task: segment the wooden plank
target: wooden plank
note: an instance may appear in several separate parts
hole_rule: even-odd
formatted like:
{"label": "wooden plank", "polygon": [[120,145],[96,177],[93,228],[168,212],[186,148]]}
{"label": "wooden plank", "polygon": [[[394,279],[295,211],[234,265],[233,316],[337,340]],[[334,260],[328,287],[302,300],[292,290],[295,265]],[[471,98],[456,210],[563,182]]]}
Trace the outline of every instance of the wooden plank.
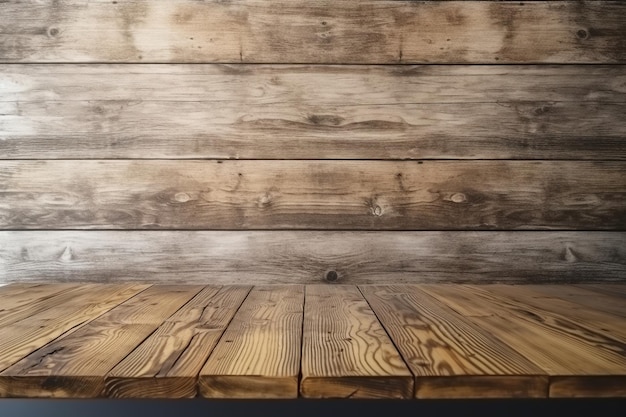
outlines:
{"label": "wooden plank", "polygon": [[[148,287],[148,285],[90,285],[85,284],[81,290],[74,292],[74,297],[65,303],[46,310],[22,321],[0,328],[0,371],[2,371],[43,346],[59,337],[68,335],[119,304],[134,296]],[[5,395],[3,385],[0,381],[0,397]]]}
{"label": "wooden plank", "polygon": [[105,375],[157,328],[166,319],[197,294],[203,288],[199,286],[153,286],[67,336],[57,339],[18,362],[0,374],[0,396],[21,397],[88,398],[103,396],[105,387]]}
{"label": "wooden plank", "polygon": [[194,298],[160,326],[157,330],[111,371],[106,378],[106,392],[108,397],[123,398],[194,398],[197,393],[197,377],[205,362],[232,318],[250,290],[250,287],[218,287],[212,286],[204,289]]}
{"label": "wooden plank", "polygon": [[623,318],[589,309],[567,301],[556,298],[536,298],[537,293],[523,286],[494,285],[486,286],[471,286],[472,290],[481,296],[487,298],[496,298],[499,304],[515,312],[523,312],[522,314],[539,318],[545,326],[551,326],[576,337],[582,337],[588,340],[602,340],[606,339],[623,345],[617,351],[626,357],[626,329]]}
{"label": "wooden plank", "polygon": [[54,296],[59,293],[67,291],[75,287],[75,284],[60,284],[53,286],[35,283],[15,283],[0,289],[0,322],[16,310],[20,310],[26,308],[30,308],[33,304],[37,304]]}
{"label": "wooden plank", "polygon": [[0,161],[0,187],[3,191],[3,203],[0,207],[0,229],[266,229],[287,228],[310,229],[382,229],[405,230],[440,229],[624,229],[626,225],[626,205],[623,191],[626,166],[620,162],[551,161],[204,161],[121,161],[101,160],[95,161],[64,160],[60,161]]}
{"label": "wooden plank", "polygon": [[481,288],[496,292],[526,304],[549,310],[550,312],[563,314],[568,319],[573,319],[590,324],[597,328],[608,332],[612,331],[626,339],[626,330],[623,324],[626,313],[626,302],[619,297],[606,295],[570,285],[525,285],[516,292],[517,287],[490,285]]}
{"label": "wooden plank", "polygon": [[333,1],[277,0],[269,7],[261,0],[208,1],[176,0],[157,5],[147,0],[131,0],[113,3],[107,0],[63,0],[50,3],[10,0],[3,2],[3,34],[0,40],[0,59],[5,62],[184,62],[367,63],[510,63],[547,62],[560,63],[593,62],[625,62],[623,23],[626,19],[626,8],[621,1],[505,2],[475,2],[441,1],[420,2],[387,0]]}
{"label": "wooden plank", "polygon": [[626,111],[626,74],[623,66],[405,66],[207,65],[0,65],[0,85],[4,86],[0,102],[0,153],[4,159],[125,158],[344,159],[626,159],[626,124],[617,122]]}
{"label": "wooden plank", "polygon": [[298,394],[298,378],[300,368],[304,286],[278,286],[254,287],[231,322],[200,373],[199,380],[199,392],[202,396],[212,398],[296,398]]}
{"label": "wooden plank", "polygon": [[[52,285],[42,286],[41,291],[37,291],[37,287],[33,289],[30,303],[24,305],[0,312],[0,326],[7,326],[11,324],[34,316],[51,308],[55,308],[65,304],[82,295],[89,291],[93,286],[86,287],[82,284],[56,284]],[[29,297],[22,297],[21,301],[26,301]],[[49,290],[44,292],[44,288]],[[10,304],[12,300],[7,300]],[[42,295],[37,296],[38,293]]]}
{"label": "wooden plank", "polygon": [[308,398],[389,398],[404,399],[413,397],[413,379],[409,370],[378,320],[357,288],[353,286],[306,286],[302,352],[302,378],[300,388],[301,396]]}
{"label": "wooden plank", "polygon": [[0,279],[25,282],[30,279],[73,282],[146,282],[236,284],[326,283],[331,278],[337,283],[362,284],[443,282],[466,283],[520,283],[615,282],[626,276],[626,234],[621,232],[419,232],[274,231],[8,231],[0,234]]}
{"label": "wooden plank", "polygon": [[[579,333],[568,327],[569,323],[561,324],[547,313],[541,316],[531,309],[513,309],[497,297],[488,297],[468,286],[434,285],[425,285],[420,288],[502,340],[543,369],[550,377],[550,389],[549,396],[567,397],[586,396],[610,397],[619,396],[626,381],[626,357],[624,353],[624,342],[609,338],[599,333],[587,330]],[[602,376],[601,383],[594,386],[593,382],[598,376]]]}
{"label": "wooden plank", "polygon": [[360,286],[361,290],[415,376],[415,398],[539,398],[547,396],[548,379],[542,370],[488,332],[483,330],[458,314],[450,310],[419,290],[417,286],[390,285],[386,286]]}
{"label": "wooden plank", "polygon": [[620,297],[626,296],[626,285],[622,283],[617,283],[609,284],[603,283],[601,284],[594,284],[578,285],[582,288],[596,292],[613,296],[622,296]]}

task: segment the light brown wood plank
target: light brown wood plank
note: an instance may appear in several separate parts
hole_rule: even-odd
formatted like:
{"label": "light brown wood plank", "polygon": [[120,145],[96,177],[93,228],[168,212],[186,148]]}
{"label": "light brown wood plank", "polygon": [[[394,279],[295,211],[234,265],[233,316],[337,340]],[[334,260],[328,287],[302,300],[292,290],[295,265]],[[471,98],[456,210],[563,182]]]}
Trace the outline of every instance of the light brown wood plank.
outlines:
{"label": "light brown wood plank", "polygon": [[50,3],[10,0],[3,3],[4,28],[0,43],[0,60],[30,62],[228,62],[375,63],[436,63],[617,62],[625,62],[624,31],[623,22],[626,18],[626,6],[620,1],[507,2],[474,2],[440,1],[419,2],[382,0],[344,1],[317,0],[275,1],[270,8],[261,0],[210,1],[174,0],[158,5],[147,0],[116,2],[101,0],[59,1]]}
{"label": "light brown wood plank", "polygon": [[17,310],[29,309],[33,306],[58,294],[69,290],[77,286],[74,284],[60,284],[53,286],[35,283],[29,283],[16,283],[0,288],[0,323],[4,323],[4,319],[9,315],[14,313]]}
{"label": "light brown wood plank", "polygon": [[[75,298],[85,294],[89,291],[93,291],[93,285],[86,286],[83,284],[55,284],[43,286],[49,290],[45,293],[42,291],[35,291],[39,288],[34,288],[33,295],[30,303],[4,311],[0,312],[0,326],[4,327],[16,322],[30,318],[49,309],[58,307],[72,301]],[[38,292],[41,295],[37,296]],[[2,300],[3,305],[5,300]]]}
{"label": "light brown wood plank", "polygon": [[626,234],[622,232],[427,232],[272,231],[0,231],[0,272],[0,280],[14,281],[135,282],[237,284],[324,283],[330,278],[336,278],[336,283],[365,284],[444,282],[465,283],[521,283],[614,282],[626,276]]}
{"label": "light brown wood plank", "polygon": [[203,288],[199,286],[153,286],[67,336],[53,341],[15,364],[0,374],[0,395],[14,397],[92,398],[102,396],[105,389],[105,375],[156,329],[171,315],[197,294]]}
{"label": "light brown wood plank", "polygon": [[[74,291],[74,297],[62,304],[39,313],[19,322],[4,326],[0,330],[0,371],[2,371],[43,346],[62,336],[67,336],[104,313],[146,289],[149,285],[95,285],[89,284],[79,291]],[[4,384],[0,381],[0,396],[6,396],[8,391]]]}
{"label": "light brown wood plank", "polygon": [[626,225],[624,185],[625,164],[619,162],[539,161],[197,161],[100,161],[64,161],[0,161],[0,170],[4,171],[0,182],[4,203],[0,208],[0,228],[9,229],[129,229],[267,229],[286,228],[309,229],[392,229],[397,230],[448,229],[624,229]]}
{"label": "light brown wood plank", "polygon": [[122,158],[363,159],[421,159],[444,158],[467,159],[626,159],[626,124],[618,122],[626,111],[626,69],[622,66],[430,66],[187,65],[0,65],[0,85],[4,86],[0,102],[0,153],[6,159]]}
{"label": "light brown wood plank", "polygon": [[214,398],[296,398],[298,394],[298,380],[300,367],[304,287],[296,285],[280,286],[254,287],[231,322],[200,373],[199,380],[199,392],[203,397]]}
{"label": "light brown wood plank", "polygon": [[[624,353],[624,342],[609,338],[595,332],[587,330],[578,334],[565,323],[561,324],[547,313],[541,316],[531,309],[513,309],[497,297],[488,297],[468,286],[434,285],[425,285],[420,288],[427,292],[508,344],[541,368],[551,377],[550,396],[605,396],[620,395],[621,387],[626,381],[626,357]],[[594,387],[592,379],[602,375],[604,382]],[[558,389],[560,382],[568,388]],[[556,389],[552,387],[554,381]],[[616,389],[607,391],[611,387]]]}
{"label": "light brown wood plank", "polygon": [[203,289],[200,293],[168,319],[149,337],[111,371],[106,378],[106,392],[108,397],[123,398],[192,398],[196,396],[198,374],[232,318],[250,290],[250,287],[222,287],[211,286]]}
{"label": "light brown wood plank", "polygon": [[618,296],[613,296],[601,293],[582,287],[577,287],[573,285],[530,285],[524,288],[527,288],[542,294],[546,297],[554,297],[566,300],[585,307],[586,309],[609,314],[621,317],[626,319],[626,301]]}
{"label": "light brown wood plank", "polygon": [[[626,321],[623,316],[626,315],[626,302],[621,302],[621,316],[603,312],[597,308],[583,305],[563,299],[557,296],[549,296],[539,290],[527,286],[493,285],[472,287],[475,291],[479,291],[485,295],[492,294],[498,297],[502,304],[508,306],[512,309],[524,309],[529,312],[544,317],[548,317],[562,326],[566,327],[579,334],[583,334],[587,331],[593,331],[614,339],[626,342]],[[571,286],[562,285],[561,294],[566,293]],[[596,304],[602,304],[602,297],[598,300],[590,300]]]}
{"label": "light brown wood plank", "polygon": [[603,283],[601,284],[595,284],[577,285],[582,288],[596,292],[613,296],[622,296],[620,297],[626,296],[626,284],[622,283],[615,283],[609,284]]}
{"label": "light brown wood plank", "polygon": [[541,398],[547,395],[548,379],[542,370],[505,344],[493,335],[437,302],[428,295],[420,291],[418,286],[394,285],[384,286],[360,286],[361,290],[415,376],[415,398]]}
{"label": "light brown wood plank", "polygon": [[389,398],[404,399],[413,397],[413,379],[409,370],[365,299],[355,286],[318,286],[306,286],[302,350],[302,378],[300,386],[300,394],[306,398]]}

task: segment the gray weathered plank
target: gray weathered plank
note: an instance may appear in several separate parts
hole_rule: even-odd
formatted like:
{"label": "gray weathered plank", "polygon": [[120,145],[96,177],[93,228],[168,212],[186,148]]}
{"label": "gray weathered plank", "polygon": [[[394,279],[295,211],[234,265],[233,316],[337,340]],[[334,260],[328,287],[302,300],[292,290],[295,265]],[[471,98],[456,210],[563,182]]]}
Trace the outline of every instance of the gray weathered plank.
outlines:
{"label": "gray weathered plank", "polygon": [[261,0],[204,1],[182,0],[155,3],[147,0],[130,0],[115,2],[107,0],[64,0],[49,2],[8,0],[3,2],[3,30],[0,36],[0,60],[7,62],[208,62],[331,63],[434,63],[625,62],[624,23],[626,19],[626,5],[621,1],[490,2],[361,0],[357,2],[349,0],[276,0],[270,8]]}
{"label": "gray weathered plank", "polygon": [[208,161],[167,161],[161,160],[127,161],[98,160],[94,161],[62,160],[58,161],[0,161],[0,189],[3,194],[3,203],[0,207],[0,229],[328,229],[413,230],[436,229],[482,230],[539,229],[625,229],[626,225],[625,165],[619,162],[541,161]]}
{"label": "gray weathered plank", "polygon": [[437,282],[518,283],[615,282],[626,276],[626,232],[398,232],[294,231],[0,231],[0,281],[15,281],[121,282],[128,281],[231,284],[310,283],[326,282],[327,277],[341,283],[367,284]]}
{"label": "gray weathered plank", "polygon": [[7,159],[122,158],[365,159],[415,159],[448,158],[471,159],[626,159],[626,124],[618,122],[626,111],[626,69],[622,66],[430,66],[175,65],[1,65],[0,70],[0,155]]}

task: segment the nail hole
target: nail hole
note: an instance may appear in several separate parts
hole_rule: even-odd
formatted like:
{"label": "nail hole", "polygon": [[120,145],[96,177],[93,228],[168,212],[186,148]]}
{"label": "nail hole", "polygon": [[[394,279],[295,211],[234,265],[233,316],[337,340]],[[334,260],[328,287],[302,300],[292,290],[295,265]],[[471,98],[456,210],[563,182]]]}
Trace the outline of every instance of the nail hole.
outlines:
{"label": "nail hole", "polygon": [[330,282],[334,282],[337,281],[338,277],[338,275],[336,271],[332,270],[326,273],[326,280]]}
{"label": "nail hole", "polygon": [[581,39],[586,39],[588,36],[588,32],[585,30],[582,29],[577,31],[577,37]]}
{"label": "nail hole", "polygon": [[60,31],[56,28],[53,28],[49,29],[49,35],[52,36],[56,36],[59,32]]}

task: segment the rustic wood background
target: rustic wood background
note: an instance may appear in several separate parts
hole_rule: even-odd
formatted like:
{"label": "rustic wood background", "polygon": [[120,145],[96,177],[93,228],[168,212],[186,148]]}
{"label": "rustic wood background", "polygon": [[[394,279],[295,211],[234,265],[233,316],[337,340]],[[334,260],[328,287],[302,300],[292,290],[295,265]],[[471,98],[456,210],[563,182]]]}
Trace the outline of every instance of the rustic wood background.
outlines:
{"label": "rustic wood background", "polygon": [[6,0],[0,8],[0,283],[23,281],[223,283],[265,284],[269,283],[586,282],[625,280],[626,264],[626,3],[619,1],[484,1],[298,0],[265,2],[260,0],[202,1]]}

